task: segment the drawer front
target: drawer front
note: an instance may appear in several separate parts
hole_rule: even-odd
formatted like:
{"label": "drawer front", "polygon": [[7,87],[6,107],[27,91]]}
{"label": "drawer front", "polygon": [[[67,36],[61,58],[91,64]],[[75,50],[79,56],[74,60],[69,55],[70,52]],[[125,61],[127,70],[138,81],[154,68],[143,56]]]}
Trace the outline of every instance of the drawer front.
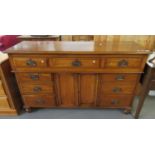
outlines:
{"label": "drawer front", "polygon": [[2,82],[0,80],[0,96],[5,96],[6,95],[4,89],[2,85]]}
{"label": "drawer front", "polygon": [[106,58],[105,61],[103,59],[102,65],[103,67],[108,68],[141,68],[142,64],[142,58],[135,57],[131,58],[125,57],[120,58],[122,57],[118,58]]}
{"label": "drawer front", "polygon": [[26,81],[31,82],[38,82],[36,81],[41,82],[48,82],[52,80],[53,78],[54,77],[50,74],[40,73],[16,73],[16,76],[19,81],[24,82],[28,82]]}
{"label": "drawer front", "polygon": [[121,108],[130,106],[130,105],[132,101],[132,96],[128,95],[103,95],[101,100],[100,101],[99,105],[97,106],[112,108]]}
{"label": "drawer front", "polygon": [[32,93],[36,94],[45,93],[51,93],[49,94],[53,93],[53,84],[52,83],[46,84],[41,84],[27,83],[22,83],[20,84],[21,92],[25,94]]}
{"label": "drawer front", "polygon": [[8,97],[0,97],[0,108],[9,108],[9,104],[7,98]]}
{"label": "drawer front", "polygon": [[50,95],[24,95],[23,98],[25,105],[25,106],[30,107],[54,107],[56,106],[55,101],[55,100],[54,96]]}
{"label": "drawer front", "polygon": [[130,81],[136,82],[138,77],[139,77],[139,74],[106,74],[102,75],[102,77],[103,81],[108,82],[108,81],[111,82],[132,82]]}
{"label": "drawer front", "polygon": [[133,83],[119,84],[121,83],[115,83],[105,82],[107,83],[103,83],[102,92],[104,94],[132,94],[134,91],[135,87],[135,83],[131,84]]}
{"label": "drawer front", "polygon": [[47,66],[47,62],[46,58],[33,58],[19,57],[15,57],[17,58],[13,58],[13,63],[15,67],[19,67],[20,68],[24,67],[33,68],[42,67],[46,67]]}
{"label": "drawer front", "polygon": [[50,66],[53,67],[67,67],[82,68],[91,68],[89,67],[94,68],[98,68],[99,66],[99,59],[93,58],[52,58],[54,59],[50,59]]}

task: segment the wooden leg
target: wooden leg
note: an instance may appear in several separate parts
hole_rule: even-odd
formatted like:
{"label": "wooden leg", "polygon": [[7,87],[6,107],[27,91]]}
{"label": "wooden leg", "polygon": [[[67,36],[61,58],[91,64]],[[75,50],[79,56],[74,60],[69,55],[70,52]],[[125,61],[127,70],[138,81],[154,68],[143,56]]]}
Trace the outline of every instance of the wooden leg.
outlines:
{"label": "wooden leg", "polygon": [[142,108],[143,107],[146,95],[142,95],[144,96],[140,96],[139,102],[137,107],[136,112],[134,117],[137,119],[138,119]]}
{"label": "wooden leg", "polygon": [[129,107],[123,110],[125,111],[122,111],[126,114],[130,114],[131,112],[131,107]]}
{"label": "wooden leg", "polygon": [[149,91],[150,86],[150,82],[152,78],[153,71],[154,70],[149,67],[145,78],[144,77],[144,81],[142,87],[142,91],[140,95],[138,104],[134,118],[135,117],[137,119],[138,119],[142,108],[144,104],[145,99]]}

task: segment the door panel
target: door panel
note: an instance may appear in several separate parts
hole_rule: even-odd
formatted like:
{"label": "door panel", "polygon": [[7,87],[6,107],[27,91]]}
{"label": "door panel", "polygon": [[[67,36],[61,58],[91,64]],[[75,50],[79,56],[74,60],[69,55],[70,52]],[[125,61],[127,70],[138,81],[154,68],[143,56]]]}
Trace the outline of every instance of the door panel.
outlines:
{"label": "door panel", "polygon": [[80,88],[80,94],[79,92],[80,100],[80,106],[88,107],[95,106],[96,101],[97,89],[98,78],[96,74],[82,74],[81,73],[79,82]]}
{"label": "door panel", "polygon": [[77,96],[76,93],[77,95],[76,90],[76,78],[75,74],[67,73],[61,73],[63,74],[58,74],[57,77],[57,84],[58,84],[57,88],[59,88],[59,95],[60,101],[59,106],[63,107],[67,107],[67,108],[71,107],[75,107],[76,105],[77,100],[78,100],[76,96]]}

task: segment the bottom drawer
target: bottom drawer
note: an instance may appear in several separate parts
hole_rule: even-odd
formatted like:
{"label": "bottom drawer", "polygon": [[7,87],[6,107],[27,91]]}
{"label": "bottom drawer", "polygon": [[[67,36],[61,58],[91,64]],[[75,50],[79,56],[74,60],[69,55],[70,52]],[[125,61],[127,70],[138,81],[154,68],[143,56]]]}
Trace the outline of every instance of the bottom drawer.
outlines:
{"label": "bottom drawer", "polygon": [[7,98],[8,97],[0,97],[0,108],[9,108],[9,104]]}
{"label": "bottom drawer", "polygon": [[52,107],[56,106],[55,101],[55,97],[52,95],[24,95],[23,97],[24,103],[26,107]]}
{"label": "bottom drawer", "polygon": [[103,107],[112,108],[118,108],[129,107],[132,101],[132,96],[130,95],[103,95],[101,100],[100,98],[100,101],[99,106]]}

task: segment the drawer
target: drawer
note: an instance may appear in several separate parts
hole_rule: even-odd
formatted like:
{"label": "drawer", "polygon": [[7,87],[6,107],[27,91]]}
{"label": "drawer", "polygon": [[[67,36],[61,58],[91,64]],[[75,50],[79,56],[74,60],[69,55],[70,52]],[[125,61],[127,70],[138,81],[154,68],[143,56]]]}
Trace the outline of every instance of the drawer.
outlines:
{"label": "drawer", "polygon": [[38,82],[36,81],[41,82],[48,82],[52,80],[53,80],[53,76],[51,74],[41,73],[16,73],[16,76],[19,81],[24,82],[28,82],[26,81],[31,82]]}
{"label": "drawer", "polygon": [[117,108],[126,107],[130,106],[133,97],[129,95],[103,95],[101,99],[100,98],[100,102],[98,106],[110,108],[115,108],[115,107]]}
{"label": "drawer", "polygon": [[21,92],[26,94],[29,93],[39,94],[42,93],[51,93],[49,94],[53,93],[53,84],[51,83],[45,84],[41,84],[27,83],[21,83],[20,86]]}
{"label": "drawer", "polygon": [[101,92],[104,94],[132,94],[134,91],[135,87],[135,83],[131,84],[133,83],[129,83],[123,84],[125,83],[121,84],[119,83],[114,82],[116,83],[107,82],[102,84],[103,85],[102,88]]}
{"label": "drawer", "polygon": [[99,59],[95,58],[67,58],[63,57],[65,58],[56,58],[50,59],[50,66],[53,67],[67,67],[82,68],[91,68],[89,67],[94,68],[98,68],[99,66]]}
{"label": "drawer", "polygon": [[55,97],[51,95],[24,95],[23,98],[25,106],[30,107],[52,107],[56,106],[55,101]]}
{"label": "drawer", "polygon": [[141,68],[142,62],[142,58],[138,57],[134,57],[130,58],[126,57],[118,57],[116,58],[107,58],[104,60],[102,60],[102,67],[109,68]]}
{"label": "drawer", "polygon": [[10,108],[9,105],[7,98],[8,97],[0,97],[0,108]]}
{"label": "drawer", "polygon": [[108,81],[115,82],[119,81],[120,82],[132,82],[130,81],[136,82],[138,77],[139,77],[139,74],[106,74],[102,75],[102,77],[103,81],[108,82]]}
{"label": "drawer", "polygon": [[13,63],[15,67],[21,67],[19,68],[24,67],[26,67],[31,68],[31,67],[35,68],[40,67],[46,67],[47,65],[47,59],[45,58],[33,58],[19,57],[15,57],[17,58],[13,58]]}
{"label": "drawer", "polygon": [[1,81],[0,82],[0,96],[5,96],[6,95]]}

